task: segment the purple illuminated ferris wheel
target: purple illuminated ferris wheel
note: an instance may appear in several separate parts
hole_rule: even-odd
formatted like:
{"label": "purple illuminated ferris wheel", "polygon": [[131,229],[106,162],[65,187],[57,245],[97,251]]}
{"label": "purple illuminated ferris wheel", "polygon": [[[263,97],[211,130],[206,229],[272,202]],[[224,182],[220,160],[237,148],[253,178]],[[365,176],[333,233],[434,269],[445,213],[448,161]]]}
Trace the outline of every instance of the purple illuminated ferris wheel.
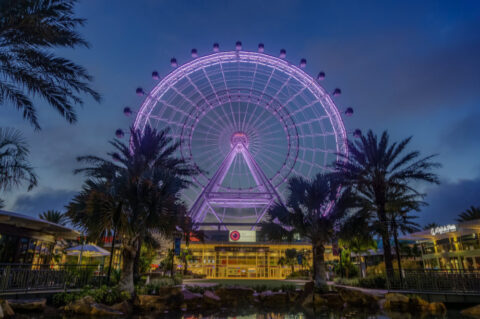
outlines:
{"label": "purple illuminated ferris wheel", "polygon": [[[194,186],[184,192],[183,196],[190,208],[190,213],[195,222],[224,224],[239,223],[257,223],[261,221],[270,206],[276,202],[282,202],[286,196],[286,182],[289,177],[296,175],[309,178],[319,172],[327,172],[339,154],[347,154],[347,138],[341,115],[330,95],[318,84],[326,75],[322,72],[314,79],[302,70],[307,63],[303,58],[298,67],[285,60],[286,52],[282,50],[279,58],[264,53],[263,45],[259,45],[258,52],[243,51],[239,41],[234,51],[221,52],[216,43],[212,54],[198,57],[196,49],[192,50],[192,60],[179,67],[175,58],[171,60],[173,71],[161,79],[157,72],[153,72],[152,77],[160,82],[147,94],[142,89],[137,89],[138,95],[145,95],[145,99],[136,116],[134,127],[142,130],[148,125],[158,129],[170,127],[172,137],[180,142],[179,155],[195,164],[203,172],[194,178]],[[350,116],[354,111],[349,107],[343,113]],[[340,90],[336,89],[331,96],[340,95]]]}

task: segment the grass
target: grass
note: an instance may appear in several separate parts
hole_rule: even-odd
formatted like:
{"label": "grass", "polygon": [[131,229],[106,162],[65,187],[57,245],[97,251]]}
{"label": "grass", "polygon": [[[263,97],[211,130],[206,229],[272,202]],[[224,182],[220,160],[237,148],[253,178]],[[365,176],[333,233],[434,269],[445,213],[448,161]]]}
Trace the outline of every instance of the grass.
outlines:
{"label": "grass", "polygon": [[295,282],[283,280],[272,280],[262,279],[258,280],[242,279],[203,279],[199,280],[188,280],[189,283],[199,282],[200,283],[208,283],[219,284],[225,286],[239,286],[243,287],[262,286],[266,286],[269,288],[279,288],[284,285],[289,284],[295,285],[303,287],[304,283],[302,282]]}

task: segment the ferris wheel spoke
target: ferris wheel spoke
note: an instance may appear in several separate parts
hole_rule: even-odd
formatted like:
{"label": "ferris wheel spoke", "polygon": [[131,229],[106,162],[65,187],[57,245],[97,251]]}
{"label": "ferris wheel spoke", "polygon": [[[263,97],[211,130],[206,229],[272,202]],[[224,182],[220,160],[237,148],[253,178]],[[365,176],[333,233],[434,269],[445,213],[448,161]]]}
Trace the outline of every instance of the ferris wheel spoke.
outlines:
{"label": "ferris wheel spoke", "polygon": [[[325,96],[325,90],[296,67],[279,59],[271,59],[265,54],[242,51],[215,53],[211,56],[194,59],[185,66],[180,66],[164,78],[149,94],[138,113],[135,125],[142,129],[147,125],[160,129],[171,127],[170,136],[181,143],[178,154],[202,169],[202,173],[192,178],[200,187],[182,191],[182,198],[190,206],[218,169],[231,149],[233,133],[240,132],[246,135],[248,149],[267,178],[283,196],[287,190],[286,181],[291,174],[308,177],[320,172],[328,172],[333,168],[329,165],[338,157],[338,152],[346,152],[343,123],[331,99]],[[257,192],[261,191],[242,156],[236,155],[219,189],[223,192]],[[231,220],[237,216],[230,208],[211,207],[208,220]],[[261,218],[261,210],[255,206],[239,218],[247,220]],[[213,208],[217,211],[218,218],[213,212]]]}

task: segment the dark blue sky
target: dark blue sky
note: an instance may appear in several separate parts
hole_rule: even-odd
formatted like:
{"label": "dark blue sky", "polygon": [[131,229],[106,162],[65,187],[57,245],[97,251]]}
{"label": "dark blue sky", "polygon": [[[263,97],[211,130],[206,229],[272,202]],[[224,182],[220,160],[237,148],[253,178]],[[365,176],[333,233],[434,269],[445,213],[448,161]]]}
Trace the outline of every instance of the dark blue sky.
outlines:
{"label": "dark blue sky", "polygon": [[133,119],[123,117],[122,108],[127,105],[137,108],[142,101],[134,93],[138,85],[150,90],[154,84],[150,75],[155,68],[163,75],[170,71],[169,61],[174,55],[180,63],[189,59],[190,49],[197,48],[200,54],[210,53],[212,43],[219,42],[222,50],[233,49],[235,41],[242,40],[245,49],[255,50],[258,43],[263,41],[267,53],[277,54],[281,48],[286,48],[289,61],[297,62],[304,57],[308,60],[307,72],[314,74],[321,70],[326,72],[325,88],[330,92],[336,87],[342,88],[343,95],[336,100],[341,108],[352,106],[356,115],[346,120],[347,129],[360,128],[364,131],[370,128],[379,133],[387,128],[393,141],[413,135],[412,149],[421,150],[423,154],[439,153],[438,159],[444,166],[438,170],[442,181],[440,186],[420,186],[429,194],[426,200],[432,204],[420,214],[422,222],[434,221],[440,223],[451,222],[461,209],[480,204],[480,3],[476,1],[173,1],[85,1],[77,6],[77,15],[89,20],[81,32],[92,45],[91,49],[63,50],[59,53],[87,67],[95,78],[94,86],[104,96],[101,105],[87,99],[84,107],[78,110],[79,124],[69,125],[43,102],[38,102],[43,130],[37,133],[22,120],[21,114],[6,106],[1,107],[0,126],[13,126],[22,130],[31,146],[31,159],[40,178],[39,186],[30,192],[20,189],[7,194],[7,209],[35,215],[46,209],[61,209],[80,188],[83,178],[72,173],[77,166],[75,157],[86,154],[104,155],[109,148],[106,142],[113,137],[115,129],[128,127]]}

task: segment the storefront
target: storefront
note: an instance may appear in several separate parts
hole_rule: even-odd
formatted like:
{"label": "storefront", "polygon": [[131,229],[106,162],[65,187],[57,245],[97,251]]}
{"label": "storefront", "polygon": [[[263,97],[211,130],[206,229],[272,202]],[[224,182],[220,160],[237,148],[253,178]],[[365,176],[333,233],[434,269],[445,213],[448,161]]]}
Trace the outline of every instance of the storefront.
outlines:
{"label": "storefront", "polygon": [[[187,268],[193,273],[205,276],[207,278],[230,279],[285,279],[292,271],[292,266],[294,271],[305,270],[311,268],[311,244],[306,242],[282,243],[270,243],[257,241],[256,231],[237,231],[224,231],[206,232],[206,239],[204,243],[198,242],[190,243],[188,249],[191,255]],[[326,262],[334,259],[331,247],[327,245],[325,255]],[[296,250],[296,256],[286,260],[286,250]]]}
{"label": "storefront", "polygon": [[423,264],[425,269],[471,270],[480,270],[480,220],[476,220],[462,223],[446,225],[410,234],[402,239],[415,240],[417,244],[420,244]]}
{"label": "storefront", "polygon": [[11,212],[4,211],[0,211],[0,263],[12,263],[38,265],[45,265],[50,264],[53,255],[56,240],[63,239],[76,239],[79,235],[79,233],[66,227],[28,216]]}

